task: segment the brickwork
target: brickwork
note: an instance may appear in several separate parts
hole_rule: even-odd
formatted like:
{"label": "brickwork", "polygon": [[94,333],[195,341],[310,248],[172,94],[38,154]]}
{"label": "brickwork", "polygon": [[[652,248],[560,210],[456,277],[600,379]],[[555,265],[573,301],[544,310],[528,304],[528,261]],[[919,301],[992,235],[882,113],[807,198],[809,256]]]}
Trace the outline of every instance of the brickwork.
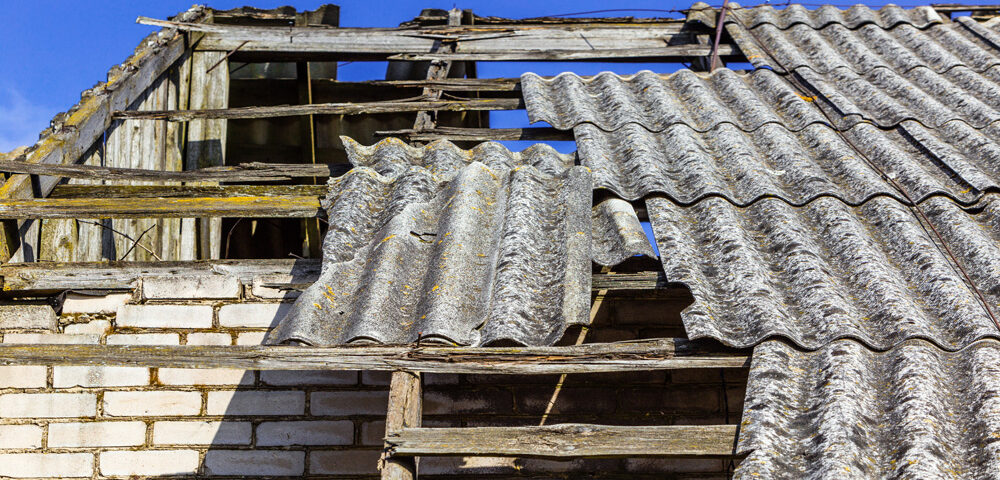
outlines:
{"label": "brickwork", "polygon": [[[220,478],[266,477],[377,478],[376,465],[381,449],[390,376],[384,372],[306,372],[162,369],[78,366],[40,367],[0,367],[0,477],[31,478],[121,478],[174,476]],[[64,310],[56,325],[34,322],[0,330],[3,342],[216,345],[258,343],[285,309],[273,291],[259,299],[250,285],[235,288],[230,281],[184,281],[184,294],[174,293],[164,279],[156,279],[156,290],[124,297],[73,297],[72,309]],[[683,370],[621,374],[572,375],[568,378],[547,423],[582,422],[625,425],[656,425],[734,423],[740,418],[746,371]],[[538,425],[558,376],[427,375],[424,381],[424,426]],[[535,459],[425,458],[421,460],[421,478],[549,477],[596,471],[625,478],[724,478],[728,463],[721,460],[602,459],[561,462]],[[587,341],[606,341],[681,336],[677,300],[651,297],[634,300],[607,300]],[[578,333],[567,333],[570,343]]]}

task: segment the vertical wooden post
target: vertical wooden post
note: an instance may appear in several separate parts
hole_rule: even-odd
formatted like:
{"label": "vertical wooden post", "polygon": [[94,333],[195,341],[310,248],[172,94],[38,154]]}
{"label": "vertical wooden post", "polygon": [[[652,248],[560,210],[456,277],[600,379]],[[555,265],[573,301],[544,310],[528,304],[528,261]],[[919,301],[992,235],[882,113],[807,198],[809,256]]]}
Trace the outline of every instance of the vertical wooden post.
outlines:
{"label": "vertical wooden post", "polygon": [[[435,60],[431,62],[426,75],[426,80],[439,80],[447,78],[452,66],[452,62],[448,60]],[[417,131],[430,130],[436,126],[436,121],[429,111],[421,111],[417,113],[413,129]],[[455,9],[449,10],[448,21],[448,26],[454,26],[461,25],[462,21],[462,14],[461,10]],[[441,53],[453,53],[456,48],[455,43],[444,43],[439,41],[434,44],[433,51]],[[442,94],[442,90],[434,88],[425,87],[422,92],[422,96],[428,100],[439,100]]]}
{"label": "vertical wooden post", "polygon": [[[392,374],[386,423],[386,435],[399,431],[404,428],[415,428],[421,426],[422,406],[422,397],[420,373],[416,372],[397,371]],[[389,445],[386,443],[381,468],[381,479],[386,480],[414,480],[417,476],[417,457],[393,457],[388,453]]]}
{"label": "vertical wooden post", "polygon": [[[302,159],[303,163],[316,164],[315,120],[313,115],[301,116],[301,125]],[[302,219],[305,234],[304,237],[303,254],[311,258],[319,258],[321,254],[321,245],[322,241],[320,237],[319,220],[314,218]],[[296,65],[299,104],[313,104],[312,85],[312,79],[310,67],[310,63],[306,61],[298,61]],[[312,184],[316,184],[316,178],[312,177]]]}

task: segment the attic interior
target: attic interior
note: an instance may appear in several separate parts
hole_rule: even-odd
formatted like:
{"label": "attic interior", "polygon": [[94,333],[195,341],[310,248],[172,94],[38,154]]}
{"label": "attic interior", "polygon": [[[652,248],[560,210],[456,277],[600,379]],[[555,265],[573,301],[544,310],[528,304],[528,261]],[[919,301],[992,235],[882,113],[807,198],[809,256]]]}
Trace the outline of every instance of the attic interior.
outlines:
{"label": "attic interior", "polygon": [[[167,21],[140,17],[139,23],[159,28],[72,109],[56,117],[35,146],[1,162],[0,208],[1,365],[47,368],[39,385],[0,384],[0,407],[5,395],[96,394],[101,408],[83,421],[145,421],[143,440],[127,445],[59,446],[53,432],[65,422],[42,415],[0,416],[0,425],[38,425],[46,434],[36,447],[0,446],[0,456],[36,454],[83,458],[54,476],[108,478],[151,476],[330,478],[733,478],[749,450],[739,446],[753,341],[718,341],[718,335],[692,334],[682,311],[703,310],[690,283],[654,251],[677,236],[649,224],[674,212],[662,203],[687,206],[728,196],[709,192],[689,201],[662,190],[633,195],[595,180],[582,197],[591,257],[574,253],[573,228],[572,174],[593,168],[581,160],[584,143],[625,127],[570,120],[574,105],[557,112],[565,126],[532,111],[525,77],[479,78],[491,66],[530,61],[529,71],[561,72],[563,63],[590,63],[625,74],[653,64],[659,81],[687,78],[669,74],[682,67],[699,79],[779,77],[805,103],[820,97],[782,68],[759,67],[755,44],[724,18],[726,10],[697,3],[680,18],[504,18],[479,16],[469,10],[428,10],[395,28],[340,28],[337,5],[299,13],[294,8],[214,10],[197,6]],[[550,188],[528,207],[566,217],[559,228],[525,221],[549,235],[492,247],[494,264],[452,268],[448,253],[419,253],[383,267],[377,253],[355,266],[349,254],[355,227],[370,236],[372,253],[396,235],[397,216],[395,199],[425,194],[440,231],[399,227],[400,236],[426,250],[452,233],[471,244],[477,236],[517,237],[504,221],[469,228],[452,209],[466,198],[442,186],[478,178],[431,162],[450,155],[481,164],[496,179],[495,158],[518,165],[500,176]],[[204,422],[243,422],[255,432],[234,448],[217,432],[172,470],[142,470],[151,460],[113,468],[115,456],[174,453],[179,447],[157,441],[158,423],[177,422],[176,414],[115,414],[109,397],[129,392],[156,393],[165,390],[204,397],[194,416]],[[307,421],[344,426],[346,439],[266,443],[268,423],[234,401],[213,411],[214,388],[238,396],[297,392],[310,401],[299,410],[265,416],[301,434]],[[507,249],[519,249],[535,259],[514,297],[531,297],[528,306],[481,296],[472,286],[480,269],[496,269],[486,288],[497,288],[505,264],[517,264]],[[59,368],[144,368],[148,379],[135,384],[87,380],[60,384]],[[941,25],[959,25],[959,14],[993,28],[1000,6],[934,5],[923,12]],[[374,288],[377,270],[393,267],[388,285],[435,261],[444,273],[423,279],[422,300],[396,305],[410,285]],[[342,277],[355,279],[353,312],[323,310],[314,287],[323,283],[332,296]],[[171,383],[177,369],[246,370],[235,383]],[[342,213],[366,192],[365,175],[376,185],[415,184],[414,191],[388,190],[393,201],[368,204],[361,214]],[[539,81],[585,97],[602,76],[543,76]],[[347,376],[329,384],[267,380],[267,372],[302,374],[322,370]],[[362,395],[375,399],[353,410],[319,413],[323,405]],[[392,333],[378,327],[391,307],[410,315]],[[781,196],[767,193],[728,206],[750,209]],[[262,320],[232,318],[227,312],[267,307]],[[337,80],[362,63],[379,78]],[[533,120],[528,128],[497,127],[509,114]],[[494,320],[493,309],[509,308],[521,324]],[[168,344],[124,344],[147,335],[167,336]],[[586,261],[579,280],[559,256]],[[91,311],[81,307],[113,297],[123,305]],[[459,327],[422,320],[443,310]],[[622,89],[614,93],[639,106],[644,93]],[[26,322],[26,309],[48,312],[43,322]],[[917,26],[916,13],[883,29]],[[175,308],[178,316],[157,320],[153,308]],[[185,314],[208,311],[205,322],[186,324]],[[412,166],[434,171],[427,187]],[[395,162],[410,162],[405,173],[386,173]],[[502,207],[516,212],[518,197],[511,192]],[[666,136],[684,122],[678,121],[653,132]],[[473,299],[433,302],[442,293]],[[622,106],[613,97],[601,106],[610,111]],[[876,25],[881,19],[862,22],[853,31]],[[473,210],[499,203],[489,196]],[[327,266],[339,254],[347,267]],[[0,477],[21,474],[0,465]],[[796,206],[825,201],[819,194]],[[212,335],[222,343],[196,343]]]}

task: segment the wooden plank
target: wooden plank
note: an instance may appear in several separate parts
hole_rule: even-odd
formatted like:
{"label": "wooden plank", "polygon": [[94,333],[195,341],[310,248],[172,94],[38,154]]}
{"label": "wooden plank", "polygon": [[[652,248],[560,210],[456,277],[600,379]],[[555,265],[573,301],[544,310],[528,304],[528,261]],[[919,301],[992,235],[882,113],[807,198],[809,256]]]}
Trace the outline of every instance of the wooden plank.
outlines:
{"label": "wooden plank", "polygon": [[325,185],[138,185],[134,186],[110,185],[89,185],[67,184],[57,186],[52,192],[48,198],[52,199],[65,198],[115,198],[200,197],[263,196],[312,196],[321,197],[326,195],[330,189]]}
{"label": "wooden plank", "polygon": [[[216,274],[236,276],[245,284],[250,284],[258,277],[286,277],[285,281],[277,281],[264,285],[272,288],[298,290],[306,288],[318,278],[321,266],[320,259],[271,259],[267,260],[218,260],[155,262],[91,262],[28,264],[0,264],[0,278],[4,292],[42,293],[69,290],[125,290],[133,288],[136,281],[144,276],[191,276]],[[638,273],[592,274],[592,290],[660,290],[687,295],[687,289],[669,284],[662,272],[644,272]]]}
{"label": "wooden plank", "polygon": [[529,128],[501,128],[497,129],[485,128],[437,127],[432,129],[420,131],[416,129],[412,129],[385,131],[378,131],[375,135],[384,137],[391,136],[401,137],[414,141],[428,141],[440,140],[463,141],[497,141],[516,140],[539,141],[574,141],[573,131],[561,130],[547,127]]}
{"label": "wooden plank", "polygon": [[263,163],[253,162],[236,165],[213,167],[178,172],[127,168],[119,168],[90,165],[69,165],[37,164],[14,161],[0,161],[0,172],[9,172],[68,178],[75,178],[125,182],[138,180],[154,182],[158,181],[171,182],[175,181],[186,182],[242,182],[281,181],[299,177],[324,177],[340,175],[347,172],[351,166],[347,164],[318,164],[314,165]]}
{"label": "wooden plank", "polygon": [[[425,80],[431,81],[440,80],[447,78],[452,67],[453,62],[449,60],[433,60],[428,67]],[[417,113],[413,129],[419,131],[431,129],[436,126],[436,120],[430,111],[422,110]],[[438,40],[433,44],[431,52],[438,53],[454,54],[456,47],[456,42]],[[432,87],[424,87],[421,95],[431,101],[440,100],[443,91]],[[452,26],[457,26],[461,24],[461,11],[456,8],[449,10],[447,25]]]}
{"label": "wooden plank", "polygon": [[[396,371],[392,375],[385,428],[387,434],[399,433],[408,428],[417,428],[421,427],[422,407],[422,395],[420,374],[416,372]],[[389,456],[388,451],[391,445],[386,442],[383,457],[380,462],[381,476],[382,480],[413,480],[417,477],[418,459],[411,457]]]}
{"label": "wooden plank", "polygon": [[[227,54],[222,52],[193,52],[192,57],[189,107],[190,111],[207,111],[227,109],[229,96],[229,72]],[[226,120],[209,117],[201,117],[190,122],[187,127],[186,156],[185,170],[224,166],[228,126]],[[197,235],[192,237],[194,222],[189,220],[182,243],[187,245],[189,252],[193,245],[197,245],[199,258],[221,258],[222,232],[221,218],[207,216],[197,220]]]}
{"label": "wooden plank", "polygon": [[350,115],[384,113],[415,112],[425,110],[461,111],[472,110],[512,110],[524,108],[523,99],[517,99],[495,98],[497,99],[413,101],[395,101],[344,103],[334,103],[303,105],[290,105],[192,110],[154,111],[119,111],[114,113],[115,118],[138,120],[164,119],[171,121],[189,121],[197,119],[234,119],[269,118],[293,116],[326,114],[331,115]]}
{"label": "wooden plank", "polygon": [[0,200],[0,219],[115,218],[183,218],[206,217],[287,217],[314,218],[325,214],[320,205],[319,198],[315,196],[243,196],[226,198],[214,197],[128,198],[51,198],[27,200]]}
{"label": "wooden plank", "polygon": [[614,426],[575,424],[564,424],[551,426],[525,427],[425,428],[406,428],[399,432],[386,434],[386,443],[391,446],[390,454],[394,456],[435,456],[447,455],[480,456],[509,456],[542,458],[619,457],[733,457],[738,431],[738,425],[672,426]]}
{"label": "wooden plank", "polygon": [[169,346],[0,344],[0,365],[76,365],[137,366],[167,368],[229,368],[251,370],[367,370],[388,371],[403,370],[419,372],[479,374],[536,374],[587,373],[702,368],[746,368],[750,359],[746,353],[689,341],[685,339],[658,339],[632,342],[556,347],[459,347],[406,345],[398,346],[346,346],[324,347],[294,346]]}
{"label": "wooden plank", "polygon": [[[638,48],[628,49],[624,48],[579,50],[564,50],[552,49],[548,50],[526,51],[431,53],[405,53],[388,56],[388,60],[423,61],[447,60],[452,61],[566,61],[627,59],[630,61],[659,59],[665,61],[674,61],[711,54],[712,47],[708,45],[691,44],[689,45],[666,45],[654,48]],[[719,56],[732,56],[740,54],[740,50],[733,44],[719,44]]]}

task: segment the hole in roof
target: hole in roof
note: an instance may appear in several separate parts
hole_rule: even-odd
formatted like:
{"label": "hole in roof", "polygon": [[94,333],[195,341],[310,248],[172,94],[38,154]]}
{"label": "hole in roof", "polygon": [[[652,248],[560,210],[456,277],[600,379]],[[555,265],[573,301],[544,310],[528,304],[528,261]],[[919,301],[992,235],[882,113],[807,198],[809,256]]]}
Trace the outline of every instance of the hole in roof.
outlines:
{"label": "hole in roof", "polygon": [[660,255],[650,221],[641,221],[640,223],[653,249],[654,254],[658,257]]}
{"label": "hole in roof", "polygon": [[532,72],[542,76],[553,76],[566,72],[571,72],[581,76],[594,75],[603,72],[608,71],[621,75],[628,75],[637,73],[643,70],[648,70],[659,73],[671,73],[689,66],[685,64],[658,62],[647,63],[641,62],[480,62],[476,65],[479,78],[492,78],[517,77],[526,72]]}

